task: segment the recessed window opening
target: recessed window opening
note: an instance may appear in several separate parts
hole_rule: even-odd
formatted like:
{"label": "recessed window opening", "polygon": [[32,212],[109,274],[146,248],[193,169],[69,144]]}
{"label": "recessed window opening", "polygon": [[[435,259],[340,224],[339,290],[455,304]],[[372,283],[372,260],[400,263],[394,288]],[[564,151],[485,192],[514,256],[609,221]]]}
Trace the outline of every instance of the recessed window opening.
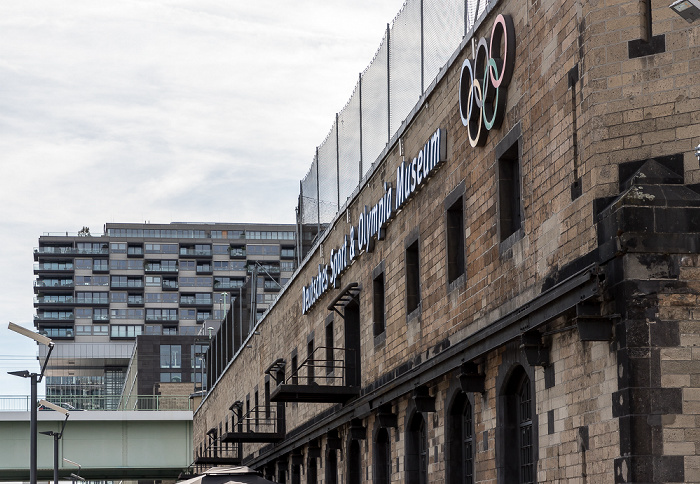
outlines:
{"label": "recessed window opening", "polygon": [[406,475],[408,484],[427,484],[428,480],[428,474],[427,470],[428,464],[428,449],[426,425],[425,420],[420,413],[416,413],[411,419],[408,430],[406,443],[407,447],[406,466]]}
{"label": "recessed window opening", "polygon": [[373,280],[373,332],[375,337],[384,333],[386,327],[385,316],[385,275],[382,264],[378,269],[381,269],[375,276]]}
{"label": "recessed window opening", "polygon": [[504,241],[522,227],[521,184],[520,161],[518,143],[516,140],[503,154],[498,160],[499,224],[500,242]]}
{"label": "recessed window opening", "polygon": [[388,430],[385,428],[381,428],[377,433],[375,444],[375,453],[374,484],[389,484],[391,477],[391,447]]}
{"label": "recessed window opening", "polygon": [[447,262],[448,283],[454,282],[458,278],[465,272],[465,250],[464,209],[463,197],[459,197],[447,210],[446,215]]}
{"label": "recessed window opening", "polygon": [[407,313],[409,314],[416,310],[419,307],[420,299],[419,266],[419,260],[418,239],[406,247],[405,258],[406,284],[406,299]]}

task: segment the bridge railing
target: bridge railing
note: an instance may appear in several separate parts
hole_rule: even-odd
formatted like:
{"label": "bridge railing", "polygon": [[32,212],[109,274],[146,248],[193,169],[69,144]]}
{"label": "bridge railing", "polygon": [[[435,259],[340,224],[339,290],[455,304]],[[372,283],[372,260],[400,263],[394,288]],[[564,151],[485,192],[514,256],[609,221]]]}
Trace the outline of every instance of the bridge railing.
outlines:
{"label": "bridge railing", "polygon": [[[120,402],[120,396],[53,396],[41,397],[53,403],[64,407],[72,411],[94,410],[109,411],[158,411],[181,410],[193,410],[192,401],[188,395],[181,396],[145,395],[130,397],[127,404]],[[24,395],[12,395],[10,396],[0,396],[0,411],[29,411],[31,407],[31,397]]]}

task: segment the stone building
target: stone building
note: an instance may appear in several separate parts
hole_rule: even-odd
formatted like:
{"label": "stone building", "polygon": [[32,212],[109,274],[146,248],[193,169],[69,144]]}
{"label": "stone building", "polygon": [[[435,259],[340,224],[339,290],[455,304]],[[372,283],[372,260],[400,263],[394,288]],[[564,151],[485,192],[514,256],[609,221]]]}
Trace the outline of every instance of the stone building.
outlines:
{"label": "stone building", "polygon": [[700,189],[700,170],[693,149],[700,139],[700,30],[657,0],[502,0],[486,2],[485,9],[395,134],[350,199],[318,239],[275,304],[229,358],[220,361],[209,392],[194,416],[197,464],[243,462],[280,482],[410,482],[700,482]]}

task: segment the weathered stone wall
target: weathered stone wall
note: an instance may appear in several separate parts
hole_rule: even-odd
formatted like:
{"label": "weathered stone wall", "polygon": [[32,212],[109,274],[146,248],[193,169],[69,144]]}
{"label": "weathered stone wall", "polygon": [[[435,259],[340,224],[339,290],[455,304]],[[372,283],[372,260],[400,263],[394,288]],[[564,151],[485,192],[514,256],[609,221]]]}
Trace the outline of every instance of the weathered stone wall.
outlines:
{"label": "weathered stone wall", "polygon": [[[606,314],[618,313],[612,341],[581,341],[572,308],[563,309],[539,328],[551,362],[546,367],[527,365],[515,340],[482,353],[476,361],[485,377],[485,393],[473,393],[477,482],[502,482],[498,432],[500,399],[507,362],[520,362],[532,376],[535,391],[538,481],[627,482],[649,478],[672,481],[681,477],[695,481],[700,465],[695,448],[698,441],[694,428],[699,399],[694,364],[697,327],[697,245],[678,253],[680,277],[668,277],[673,283],[645,303],[657,324],[673,320],[678,337],[653,339],[636,344],[632,336],[652,324],[635,312],[639,301],[624,281],[640,279],[615,237],[629,229],[613,224],[601,233],[599,211],[624,189],[620,184],[635,171],[627,163],[680,153],[680,174],[688,185],[699,181],[698,161],[689,152],[697,137],[700,84],[696,81],[698,29],[675,16],[663,1],[652,1],[652,37],[664,34],[665,44],[637,42],[647,35],[639,1],[498,1],[476,32],[475,37],[488,36],[496,14],[512,15],[517,42],[514,78],[507,90],[507,111],[502,127],[491,132],[484,147],[471,148],[459,112],[458,89],[462,62],[473,55],[468,39],[365,182],[283,294],[195,414],[195,446],[205,440],[205,431],[230,423],[229,405],[258,394],[262,403],[266,368],[278,358],[286,359],[288,377],[291,353],[297,350],[299,362],[306,358],[306,344],[312,333],[316,347],[324,345],[327,306],[339,291],[332,288],[304,315],[301,309],[302,291],[357,222],[360,213],[381,199],[386,181],[395,185],[397,168],[402,162],[399,139],[409,162],[439,127],[447,131],[447,158],[437,172],[388,224],[385,239],[376,241],[373,251],[363,253],[342,276],[341,287],[350,282],[360,282],[359,305],[363,398],[387,386],[400,375],[435,358],[517,310],[525,309],[534,299],[590,263],[603,267],[601,301]],[[499,191],[497,153],[502,152],[503,140],[520,131],[520,170],[523,230],[503,242],[499,239]],[[362,442],[363,479],[373,479],[373,438],[377,406],[390,402],[399,424],[391,430],[393,481],[405,481],[405,428],[413,400],[407,393],[387,401],[378,391],[376,401],[352,414],[366,427],[367,439]],[[436,412],[427,414],[430,483],[446,480],[447,402],[458,372],[450,371],[421,382],[435,398]],[[466,274],[448,285],[445,198],[464,181]],[[419,244],[420,310],[407,315],[405,244],[415,238]],[[384,263],[386,331],[381,339],[373,334],[372,273]],[[331,408],[330,404],[287,403],[285,430],[295,432]],[[633,396],[665,399],[672,408],[630,409]],[[275,446],[245,444],[244,456],[263,461]],[[342,348],[345,338],[343,318],[334,315],[334,344]],[[338,426],[345,456],[348,453],[348,422]],[[630,381],[627,372],[645,373],[647,382]],[[346,479],[345,461],[339,459],[340,482]],[[651,415],[653,422],[643,428],[635,425]],[[304,454],[308,440],[294,444]],[[640,442],[653,442],[654,449],[644,449]],[[664,253],[658,246],[647,253]],[[644,223],[637,236],[645,238]],[[328,438],[319,437],[323,449]]]}

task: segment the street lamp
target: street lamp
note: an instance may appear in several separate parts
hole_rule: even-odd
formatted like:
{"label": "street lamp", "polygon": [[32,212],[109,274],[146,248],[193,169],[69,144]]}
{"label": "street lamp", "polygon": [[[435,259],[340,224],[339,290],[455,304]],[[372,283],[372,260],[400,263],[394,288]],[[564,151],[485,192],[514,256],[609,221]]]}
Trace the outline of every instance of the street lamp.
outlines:
{"label": "street lamp", "polygon": [[37,484],[37,384],[42,380],[49,358],[54,347],[54,342],[49,338],[18,325],[10,322],[7,328],[17,333],[34,340],[39,343],[48,346],[48,351],[43,365],[39,374],[30,372],[26,370],[7,373],[24,378],[30,378],[31,384],[30,426],[30,484]]}
{"label": "street lamp", "polygon": [[45,400],[39,400],[41,405],[64,414],[66,418],[63,422],[60,432],[46,431],[40,433],[44,435],[53,436],[54,438],[54,484],[58,484],[58,441],[62,438],[64,429],[70,414],[68,410]]}

